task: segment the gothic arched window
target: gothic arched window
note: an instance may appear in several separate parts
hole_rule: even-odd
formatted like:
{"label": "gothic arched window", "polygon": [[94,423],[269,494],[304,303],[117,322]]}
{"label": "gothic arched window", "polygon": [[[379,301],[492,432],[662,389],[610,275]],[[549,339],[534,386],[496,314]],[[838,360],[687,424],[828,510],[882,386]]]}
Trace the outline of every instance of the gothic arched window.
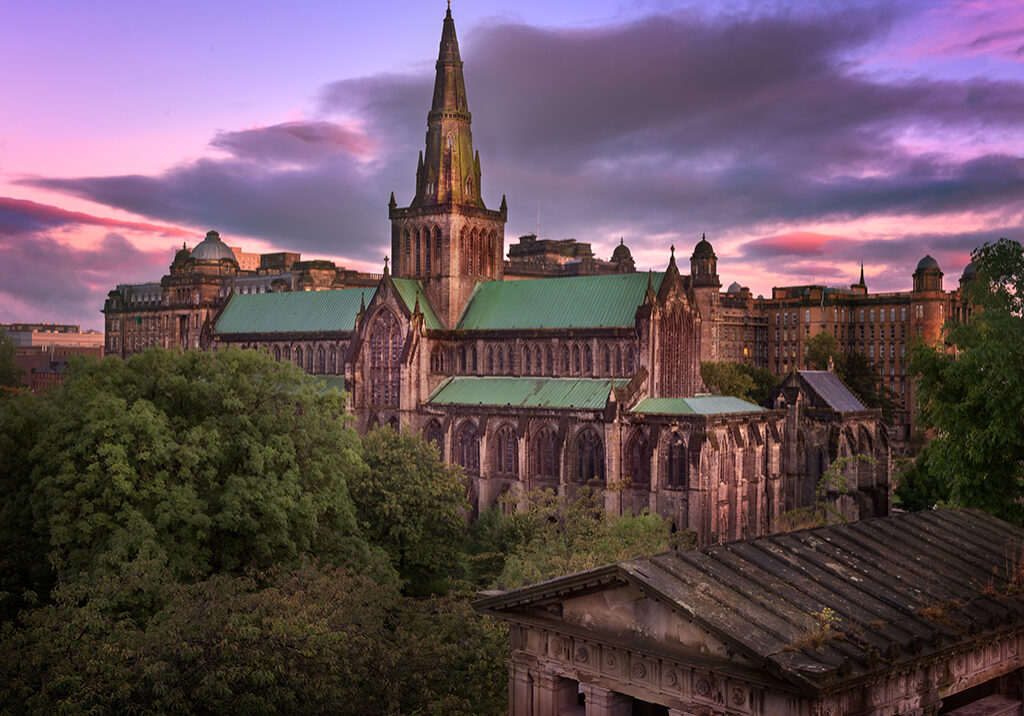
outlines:
{"label": "gothic arched window", "polygon": [[466,474],[473,475],[479,475],[479,441],[476,426],[470,421],[466,421],[460,428],[456,437],[456,462],[462,466]]}
{"label": "gothic arched window", "polygon": [[523,351],[523,358],[524,374],[528,375],[532,373],[532,356],[531,351],[529,347],[525,347]]}
{"label": "gothic arched window", "polygon": [[302,368],[303,364],[303,350],[301,346],[295,346],[293,354],[296,365]]}
{"label": "gothic arched window", "polygon": [[275,345],[273,349],[273,351],[274,359],[280,361],[281,359],[281,350],[279,346]]}
{"label": "gothic arched window", "polygon": [[583,352],[584,368],[584,373],[589,376],[593,374],[593,354],[590,346],[586,345]]}
{"label": "gothic arched window", "polygon": [[510,425],[504,425],[496,434],[496,451],[494,457],[495,472],[500,475],[518,475],[518,437],[514,428]]}
{"label": "gothic arched window", "polygon": [[382,310],[375,318],[370,329],[370,354],[369,359],[370,403],[374,405],[395,407],[399,406],[400,357],[403,340],[400,331],[400,324],[394,315],[388,310]]}
{"label": "gothic arched window", "polygon": [[592,480],[604,481],[604,453],[602,440],[594,430],[585,429],[577,435],[574,445],[574,481],[581,483],[586,483]]}
{"label": "gothic arched window", "polygon": [[425,229],[423,234],[424,256],[424,273],[428,276],[432,274],[432,242],[429,229]]}
{"label": "gothic arched window", "polygon": [[443,460],[444,457],[444,433],[440,423],[436,420],[431,420],[423,430],[423,442],[436,444],[438,450]]}
{"label": "gothic arched window", "polygon": [[329,348],[328,361],[328,373],[333,374],[337,374],[338,371],[337,366],[337,347],[333,345]]}
{"label": "gothic arched window", "polygon": [[635,354],[634,350],[632,346],[627,346],[626,353],[626,362],[628,367],[628,371],[627,375],[632,376],[636,373]]}
{"label": "gothic arched window", "polygon": [[611,354],[607,346],[603,346],[601,350],[602,352],[603,374],[607,376],[612,376]]}
{"label": "gothic arched window", "polygon": [[688,473],[688,465],[686,445],[681,434],[673,433],[669,440],[667,453],[666,470],[667,486],[682,488],[687,487]]}
{"label": "gothic arched window", "polygon": [[574,375],[579,375],[581,371],[581,361],[580,350],[579,346],[574,346],[572,350],[572,371]]}
{"label": "gothic arched window", "polygon": [[291,360],[291,350],[290,346],[286,346],[283,348],[283,352],[282,356],[284,360]]}
{"label": "gothic arched window", "polygon": [[486,356],[486,370],[489,375],[493,374],[494,368],[494,359],[493,348],[490,346],[488,346]]}
{"label": "gothic arched window", "polygon": [[326,351],[322,346],[317,349],[316,372],[322,374],[327,372],[326,357]]}
{"label": "gothic arched window", "polygon": [[414,239],[415,272],[414,275],[419,276],[421,275],[421,258],[422,252],[421,233],[418,229],[413,231]]}
{"label": "gothic arched window", "polygon": [[563,347],[562,363],[562,367],[563,375],[568,375],[570,371],[570,351],[568,347]]}
{"label": "gothic arched window", "polygon": [[542,355],[540,346],[536,346],[534,350],[535,368],[537,374],[539,375],[543,373]]}
{"label": "gothic arched window", "polygon": [[623,375],[622,354],[621,347],[616,345],[615,350],[615,375],[619,376]]}
{"label": "gothic arched window", "polygon": [[312,346],[311,346],[306,349],[305,356],[306,372],[313,374],[314,352]]}
{"label": "gothic arched window", "polygon": [[643,431],[637,430],[628,442],[626,455],[627,459],[627,474],[632,486],[649,486],[651,479],[651,470],[650,457],[647,438]]}
{"label": "gothic arched window", "polygon": [[505,370],[505,355],[504,350],[502,346],[498,346],[497,352],[498,356],[498,374],[504,374]]}
{"label": "gothic arched window", "polygon": [[558,477],[558,466],[555,431],[550,427],[545,427],[536,432],[534,437],[532,453],[533,469],[537,477],[554,479]]}

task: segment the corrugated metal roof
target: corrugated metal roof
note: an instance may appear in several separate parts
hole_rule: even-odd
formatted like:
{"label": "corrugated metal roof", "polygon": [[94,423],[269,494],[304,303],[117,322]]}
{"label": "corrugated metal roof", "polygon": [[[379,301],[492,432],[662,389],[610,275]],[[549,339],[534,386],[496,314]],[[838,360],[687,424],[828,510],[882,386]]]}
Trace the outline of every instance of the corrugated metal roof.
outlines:
{"label": "corrugated metal roof", "polygon": [[215,334],[322,332],[352,331],[362,298],[368,303],[376,292],[373,287],[330,290],[237,295],[233,296],[216,323]]}
{"label": "corrugated metal roof", "polygon": [[[928,660],[1003,633],[1024,631],[1024,605],[1016,565],[1024,539],[1024,530],[976,510],[936,510],[829,526],[632,560],[484,598],[476,604],[479,609],[514,619],[506,610],[523,611],[524,607],[588,585],[625,581],[666,603],[743,654],[765,663],[768,672],[815,693],[878,672],[900,669],[917,660]],[[834,615],[817,640],[810,636],[819,628],[826,608]]]}
{"label": "corrugated metal roof", "polygon": [[482,377],[458,376],[449,379],[435,390],[427,402],[433,405],[472,405],[509,406],[531,408],[555,408],[589,410],[602,410],[606,405],[614,381],[615,387],[624,387],[629,381],[622,379],[557,378],[527,377]]}
{"label": "corrugated metal roof", "polygon": [[835,410],[841,412],[864,411],[866,407],[835,374],[829,371],[817,371],[803,370],[798,372],[800,376],[815,393],[831,407]]}
{"label": "corrugated metal roof", "polygon": [[[520,329],[633,327],[636,309],[643,301],[649,275],[644,272],[601,276],[569,277],[480,283],[476,287],[456,327],[466,330],[497,330]],[[650,275],[655,292],[660,286],[665,273],[660,272]]]}
{"label": "corrugated metal roof", "polygon": [[427,329],[436,330],[445,329],[443,325],[436,314],[420,282],[415,279],[392,278],[395,287],[410,313],[414,310],[417,297],[418,297],[421,311],[424,315],[424,324]]}
{"label": "corrugated metal roof", "polygon": [[698,414],[705,415],[762,411],[763,407],[732,396],[700,396],[691,398],[648,398],[643,400],[634,407],[631,412],[645,414],[676,415]]}

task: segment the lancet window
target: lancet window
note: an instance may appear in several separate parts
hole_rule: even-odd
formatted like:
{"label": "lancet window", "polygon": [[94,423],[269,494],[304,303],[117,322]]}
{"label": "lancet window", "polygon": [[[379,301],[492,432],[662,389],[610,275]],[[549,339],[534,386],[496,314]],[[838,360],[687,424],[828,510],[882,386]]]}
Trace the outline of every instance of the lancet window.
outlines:
{"label": "lancet window", "polygon": [[399,322],[389,310],[382,310],[375,319],[370,331],[370,363],[369,368],[370,390],[370,401],[371,405],[395,407],[399,406],[400,359],[403,340],[401,335]]}
{"label": "lancet window", "polygon": [[605,475],[603,442],[596,432],[586,428],[575,438],[574,477],[576,482],[585,483],[595,479],[603,482]]}
{"label": "lancet window", "polygon": [[518,439],[514,427],[505,424],[498,432],[496,436],[496,444],[495,465],[496,473],[500,475],[518,475]]}
{"label": "lancet window", "polygon": [[456,439],[456,461],[463,467],[466,474],[479,475],[479,440],[476,426],[470,421],[466,421],[459,429]]}

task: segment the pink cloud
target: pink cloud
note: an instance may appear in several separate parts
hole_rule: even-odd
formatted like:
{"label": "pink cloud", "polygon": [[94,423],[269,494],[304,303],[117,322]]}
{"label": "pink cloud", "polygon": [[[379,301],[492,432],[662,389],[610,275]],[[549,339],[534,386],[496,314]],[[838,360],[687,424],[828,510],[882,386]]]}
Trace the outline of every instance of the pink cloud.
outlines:
{"label": "pink cloud", "polygon": [[765,256],[780,255],[818,255],[824,253],[827,247],[835,241],[844,241],[840,237],[810,232],[796,231],[746,242],[743,247],[746,251]]}
{"label": "pink cloud", "polygon": [[37,230],[69,225],[84,225],[144,232],[153,232],[165,236],[193,236],[195,232],[171,226],[122,220],[96,216],[82,212],[65,210],[55,206],[9,197],[0,197],[0,234],[11,234],[27,230]]}

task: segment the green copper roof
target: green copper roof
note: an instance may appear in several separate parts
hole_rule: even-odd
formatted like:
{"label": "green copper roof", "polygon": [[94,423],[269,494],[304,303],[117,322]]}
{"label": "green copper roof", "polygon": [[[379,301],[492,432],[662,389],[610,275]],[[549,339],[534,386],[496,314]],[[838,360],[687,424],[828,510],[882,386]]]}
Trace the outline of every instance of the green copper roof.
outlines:
{"label": "green copper roof", "polygon": [[424,324],[427,329],[438,330],[445,328],[437,316],[420,282],[414,279],[391,278],[401,298],[411,313],[414,309],[418,297],[421,311],[424,315]]}
{"label": "green copper roof", "polygon": [[375,292],[375,288],[353,288],[347,289],[237,295],[233,296],[216,323],[215,333],[222,334],[320,332],[352,331],[362,300],[369,303]]}
{"label": "green copper roof", "polygon": [[701,396],[690,398],[648,398],[643,400],[632,409],[633,413],[668,415],[686,415],[695,414],[706,415],[751,412],[765,410],[761,406],[730,396]]}
{"label": "green copper roof", "polygon": [[[643,301],[649,275],[644,272],[601,276],[590,276],[479,283],[476,287],[456,328],[467,330],[633,327],[636,309]],[[655,292],[660,287],[664,274],[660,272],[650,275]]]}
{"label": "green copper roof", "polygon": [[[472,405],[505,406],[532,408],[568,408],[586,410],[600,410],[605,407],[612,387],[612,379],[517,377],[480,377],[458,376],[449,379],[436,389],[427,402],[433,405]],[[614,381],[616,388],[628,384],[627,380],[620,379]]]}

